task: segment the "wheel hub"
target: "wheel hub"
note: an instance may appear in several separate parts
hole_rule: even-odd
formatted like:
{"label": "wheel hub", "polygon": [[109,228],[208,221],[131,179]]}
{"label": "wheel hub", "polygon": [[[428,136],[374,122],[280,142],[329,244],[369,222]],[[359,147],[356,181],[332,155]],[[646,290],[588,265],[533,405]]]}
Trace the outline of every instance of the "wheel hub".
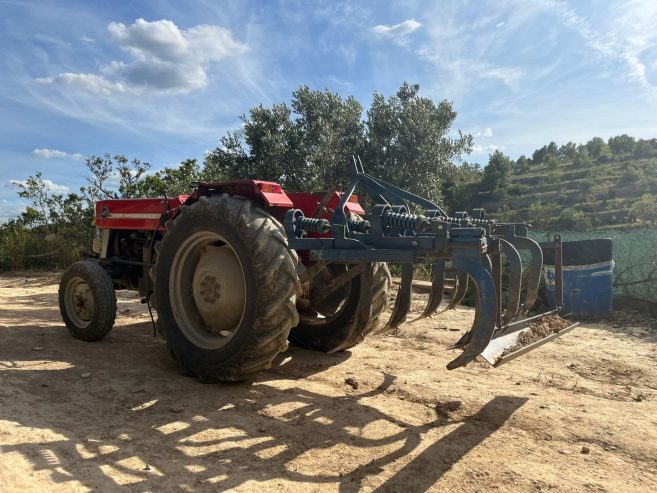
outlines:
{"label": "wheel hub", "polygon": [[194,302],[207,327],[207,330],[213,333],[233,332],[238,326],[241,319],[245,304],[245,289],[243,273],[238,259],[232,249],[226,246],[206,246],[201,251],[201,255],[194,274],[192,287]]}
{"label": "wheel hub", "polygon": [[66,302],[69,308],[68,309],[69,316],[72,316],[76,324],[83,326],[88,325],[92,319],[94,314],[94,300],[93,295],[89,286],[85,281],[80,278],[74,278],[69,284],[67,289]]}
{"label": "wheel hub", "polygon": [[207,274],[200,282],[200,289],[199,293],[202,298],[203,302],[210,304],[216,302],[219,297],[219,285],[216,278]]}

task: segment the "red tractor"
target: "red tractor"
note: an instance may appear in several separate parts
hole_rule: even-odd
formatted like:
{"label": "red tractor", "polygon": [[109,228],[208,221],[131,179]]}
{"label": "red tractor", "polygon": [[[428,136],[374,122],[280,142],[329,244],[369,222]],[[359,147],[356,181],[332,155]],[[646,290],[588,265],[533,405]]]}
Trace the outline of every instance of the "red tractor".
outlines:
{"label": "red tractor", "polygon": [[[553,333],[521,348],[522,335],[531,332],[534,318],[523,318],[536,298],[542,263],[541,248],[527,237],[523,225],[501,225],[485,219],[481,210],[474,219],[462,212],[450,217],[437,205],[365,174],[358,158],[351,165],[352,182],[346,192],[286,194],[276,182],[245,180],[196,184],[191,194],[170,198],[119,199],[98,201],[95,218],[98,234],[93,244],[99,260],[74,262],[62,275],[59,290],[59,305],[65,323],[74,337],[88,341],[99,341],[111,331],[116,315],[115,289],[134,290],[157,311],[157,331],[166,338],[168,350],[183,371],[205,381],[239,381],[267,368],[289,342],[303,347],[328,352],[345,350],[358,344],[377,327],[386,306],[391,277],[385,262],[401,263],[401,288],[386,329],[395,329],[409,314],[413,265],[427,262],[433,264],[432,290],[424,316],[432,315],[441,304],[445,283],[445,262],[450,260],[457,273],[451,307],[462,300],[470,281],[477,287],[477,313],[473,327],[453,346],[464,350],[447,368],[463,366],[480,354],[496,366],[574,327],[556,328]],[[368,195],[375,206],[366,214],[353,192],[358,188]],[[524,270],[518,253],[522,248],[528,251],[530,262]],[[502,284],[502,256],[511,267]],[[557,268],[557,296],[561,296],[560,272]]]}

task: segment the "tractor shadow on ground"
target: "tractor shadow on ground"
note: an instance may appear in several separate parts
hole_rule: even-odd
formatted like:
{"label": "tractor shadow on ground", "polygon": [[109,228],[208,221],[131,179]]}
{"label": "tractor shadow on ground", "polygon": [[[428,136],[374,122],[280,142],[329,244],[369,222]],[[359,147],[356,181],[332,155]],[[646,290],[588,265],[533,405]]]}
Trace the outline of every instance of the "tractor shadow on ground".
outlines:
{"label": "tractor shadow on ground", "polygon": [[[495,397],[484,405],[455,416],[437,410],[434,419],[419,425],[408,421],[401,410],[382,412],[372,399],[397,399],[384,394],[396,378],[385,373],[376,387],[348,394],[320,385],[309,388],[303,378],[346,360],[351,354],[330,355],[295,349],[278,357],[272,370],[261,374],[253,382],[228,385],[205,385],[177,374],[161,340],[153,338],[149,321],[117,327],[103,342],[87,343],[70,338],[63,325],[47,325],[41,306],[36,306],[21,324],[0,329],[0,420],[15,423],[13,430],[22,429],[31,439],[17,441],[13,432],[0,438],[2,457],[18,454],[50,481],[62,485],[74,480],[91,489],[114,492],[120,484],[129,484],[132,491],[167,490],[214,491],[240,487],[255,489],[266,480],[269,487],[285,489],[278,479],[294,483],[300,489],[314,485],[337,485],[341,491],[358,491],[367,479],[393,467],[396,471],[378,488],[382,491],[424,491],[433,485],[442,475],[506,422],[527,399],[515,397]],[[385,430],[367,438],[364,428]],[[56,367],[43,366],[43,361],[56,362]],[[404,466],[392,464],[407,458]],[[419,446],[427,446],[417,455]]]}

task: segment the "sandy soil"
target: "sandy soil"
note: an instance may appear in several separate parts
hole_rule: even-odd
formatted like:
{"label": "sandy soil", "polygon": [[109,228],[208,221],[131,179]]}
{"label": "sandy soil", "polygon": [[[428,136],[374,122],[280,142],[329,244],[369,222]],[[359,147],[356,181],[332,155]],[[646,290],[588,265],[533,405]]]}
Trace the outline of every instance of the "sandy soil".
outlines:
{"label": "sandy soil", "polygon": [[[657,332],[650,325],[627,322],[588,324],[497,370],[478,362],[465,369],[448,372],[444,365],[455,355],[446,348],[470,322],[474,312],[463,308],[435,319],[403,326],[398,335],[376,336],[347,353],[328,355],[292,348],[253,382],[229,385],[204,385],[176,373],[161,340],[154,338],[146,310],[131,293],[120,293],[118,325],[102,343],[85,343],[71,338],[61,322],[56,301],[56,276],[0,277],[0,491],[223,491],[451,491],[657,491]],[[344,382],[352,377],[357,389]]]}

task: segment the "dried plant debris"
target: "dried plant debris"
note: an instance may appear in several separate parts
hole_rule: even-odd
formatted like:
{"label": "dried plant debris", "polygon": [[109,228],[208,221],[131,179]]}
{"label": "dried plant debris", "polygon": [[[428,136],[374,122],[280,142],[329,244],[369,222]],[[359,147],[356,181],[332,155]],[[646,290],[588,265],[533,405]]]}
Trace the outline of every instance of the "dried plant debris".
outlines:
{"label": "dried plant debris", "polygon": [[564,329],[572,324],[572,322],[562,318],[555,314],[551,314],[540,318],[519,334],[517,341],[515,345],[506,349],[501,356],[502,357],[519,350],[548,336],[560,332]]}

